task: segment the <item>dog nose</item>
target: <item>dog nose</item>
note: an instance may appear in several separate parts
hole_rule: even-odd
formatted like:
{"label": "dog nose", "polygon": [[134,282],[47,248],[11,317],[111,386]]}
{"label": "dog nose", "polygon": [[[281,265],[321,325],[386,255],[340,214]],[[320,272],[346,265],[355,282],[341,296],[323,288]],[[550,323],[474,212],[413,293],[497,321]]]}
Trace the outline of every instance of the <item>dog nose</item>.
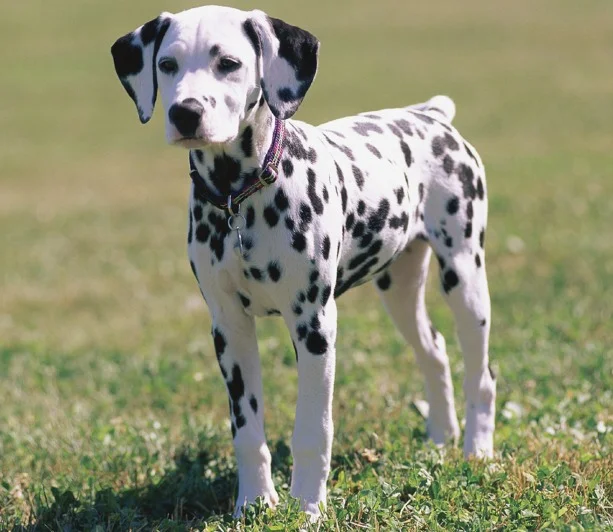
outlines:
{"label": "dog nose", "polygon": [[193,98],[187,98],[179,104],[176,103],[171,106],[169,110],[169,119],[175,126],[181,135],[188,137],[194,137],[197,129],[198,129],[204,108],[202,104],[197,100]]}

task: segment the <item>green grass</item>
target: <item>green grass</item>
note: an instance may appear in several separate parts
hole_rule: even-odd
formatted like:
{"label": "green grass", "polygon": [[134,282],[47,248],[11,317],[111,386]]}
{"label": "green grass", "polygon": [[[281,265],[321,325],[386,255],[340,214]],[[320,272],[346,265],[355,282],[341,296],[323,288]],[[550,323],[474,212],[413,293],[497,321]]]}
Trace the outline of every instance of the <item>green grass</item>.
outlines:
{"label": "green grass", "polygon": [[[604,529],[613,527],[613,299],[609,287],[613,274],[613,218],[611,64],[613,5],[609,0],[549,0],[496,3],[483,0],[416,2],[381,0],[377,2],[261,2],[256,6],[313,31],[323,41],[319,75],[298,117],[316,123],[354,112],[419,102],[439,92],[453,96],[458,108],[455,124],[477,146],[488,169],[490,204],[487,261],[493,305],[491,359],[499,376],[496,457],[491,463],[465,462],[457,449],[434,450],[426,442],[423,421],[412,405],[425,394],[416,363],[367,286],[339,299],[338,369],[335,402],[336,433],[328,507],[320,529]],[[185,241],[188,181],[185,154],[164,145],[160,112],[148,127],[140,127],[134,109],[115,77],[108,48],[115,38],[165,10],[191,6],[185,1],[100,2],[60,0],[35,7],[29,2],[10,2],[3,9],[3,76],[0,85],[0,447],[0,529],[127,530],[233,529],[241,525],[228,516],[237,486],[225,395],[208,332],[209,319],[186,260]],[[279,319],[259,322],[267,404],[267,430],[281,502],[277,511],[254,507],[243,520],[257,530],[296,529],[303,519],[287,492],[292,463],[288,447],[296,392],[296,372],[291,342]],[[431,316],[448,341],[458,402],[461,406],[462,363],[449,314],[433,281],[428,299]]]}

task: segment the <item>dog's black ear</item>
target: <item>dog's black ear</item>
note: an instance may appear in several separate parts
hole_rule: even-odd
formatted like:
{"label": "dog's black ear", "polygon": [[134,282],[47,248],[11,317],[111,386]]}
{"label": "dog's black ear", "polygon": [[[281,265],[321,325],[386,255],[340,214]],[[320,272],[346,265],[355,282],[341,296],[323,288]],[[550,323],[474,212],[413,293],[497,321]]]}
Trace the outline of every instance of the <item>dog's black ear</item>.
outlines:
{"label": "dog's black ear", "polygon": [[254,46],[260,66],[260,82],[265,99],[274,115],[280,119],[290,118],[297,110],[316,75],[318,60],[319,40],[310,33],[276,18],[268,17],[265,13],[255,10],[244,24],[244,30]]}
{"label": "dog's black ear", "polygon": [[156,65],[157,53],[171,21],[171,14],[163,13],[158,17],[148,22],[135,30],[118,39],[111,48],[116,72],[123,86],[136,105],[140,120],[143,124],[149,121],[152,115],[157,95],[157,69]]}

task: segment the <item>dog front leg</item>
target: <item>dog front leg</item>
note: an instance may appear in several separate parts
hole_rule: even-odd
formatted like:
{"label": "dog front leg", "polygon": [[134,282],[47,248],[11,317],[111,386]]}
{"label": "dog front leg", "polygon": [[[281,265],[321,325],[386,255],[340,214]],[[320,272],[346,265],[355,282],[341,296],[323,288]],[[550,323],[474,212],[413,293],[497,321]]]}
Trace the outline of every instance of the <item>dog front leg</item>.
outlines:
{"label": "dog front leg", "polygon": [[291,485],[291,495],[300,499],[303,510],[313,518],[320,515],[320,503],[326,503],[326,483],[329,475],[333,434],[332,404],[335,372],[335,347],[337,320],[337,311],[335,302],[331,297],[324,308],[306,304],[300,320],[295,314],[285,318],[295,345],[298,368],[298,393],[295,422],[292,440],[293,470]]}
{"label": "dog front leg", "polygon": [[271,455],[266,442],[264,430],[262,380],[254,319],[237,308],[235,312],[228,312],[233,307],[229,304],[218,312],[213,312],[213,321],[212,334],[218,362],[227,387],[229,399],[232,433],[238,468],[238,494],[234,514],[239,517],[244,506],[253,502],[260,496],[273,507],[278,503],[278,497],[271,478]]}

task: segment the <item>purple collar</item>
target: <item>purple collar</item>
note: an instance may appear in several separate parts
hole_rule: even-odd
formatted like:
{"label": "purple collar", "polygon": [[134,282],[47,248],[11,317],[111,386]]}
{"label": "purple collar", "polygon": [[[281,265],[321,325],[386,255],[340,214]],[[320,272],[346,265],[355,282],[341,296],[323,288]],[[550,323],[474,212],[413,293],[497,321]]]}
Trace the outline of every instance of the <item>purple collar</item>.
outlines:
{"label": "purple collar", "polygon": [[237,213],[233,209],[239,206],[244,200],[262,188],[275,182],[278,175],[278,167],[282,156],[285,131],[285,126],[284,122],[275,118],[275,125],[272,142],[263,163],[263,169],[260,173],[247,177],[243,187],[237,192],[225,197],[211,191],[195,166],[191,153],[189,157],[190,165],[190,176],[194,185],[194,194],[199,200],[210,203],[219,209],[228,211],[229,216]]}

